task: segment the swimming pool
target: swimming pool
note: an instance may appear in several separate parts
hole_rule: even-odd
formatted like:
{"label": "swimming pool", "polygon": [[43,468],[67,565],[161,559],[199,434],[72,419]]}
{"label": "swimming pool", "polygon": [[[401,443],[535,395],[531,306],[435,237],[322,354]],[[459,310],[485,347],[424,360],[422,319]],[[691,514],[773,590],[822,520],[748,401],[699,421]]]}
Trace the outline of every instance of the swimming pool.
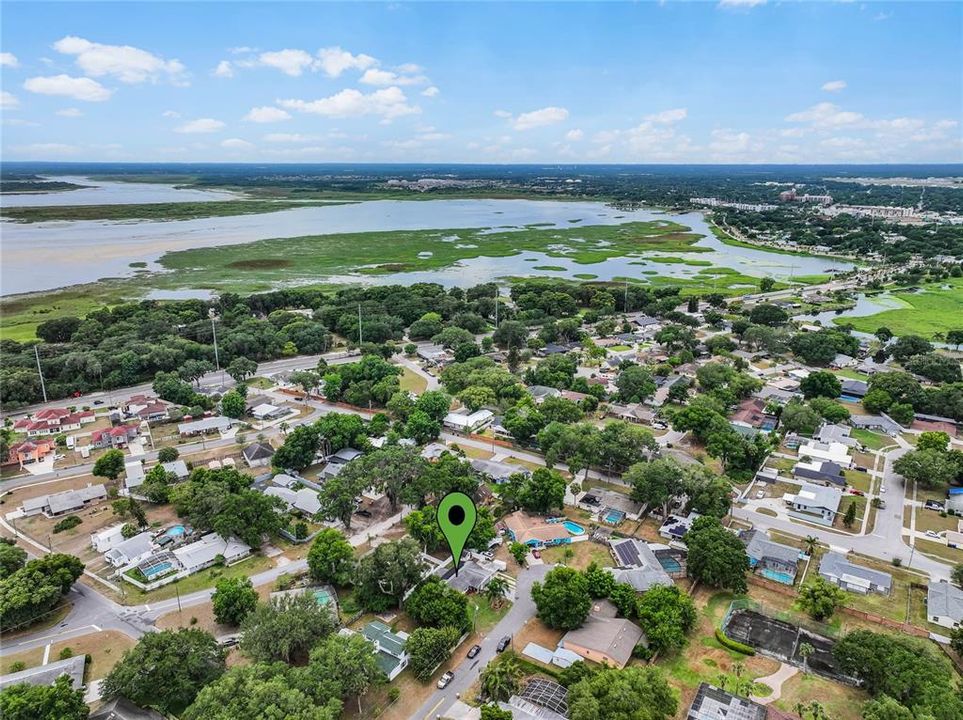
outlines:
{"label": "swimming pool", "polygon": [[682,569],[681,563],[676,559],[670,556],[661,555],[657,554],[656,556],[660,564],[667,573],[679,573]]}
{"label": "swimming pool", "polygon": [[580,535],[585,533],[584,528],[578,524],[572,521],[567,520],[562,523],[570,533],[574,535]]}
{"label": "swimming pool", "polygon": [[165,535],[172,537],[178,537],[184,535],[186,531],[185,527],[182,525],[177,525],[169,528],[165,531]]}
{"label": "swimming pool", "polygon": [[794,581],[794,576],[788,573],[773,570],[766,568],[760,571],[760,575],[776,582],[787,585],[793,585]]}
{"label": "swimming pool", "polygon": [[862,398],[846,393],[842,393],[838,399],[843,402],[858,403],[862,402]]}
{"label": "swimming pool", "polygon": [[625,518],[625,512],[609,508],[606,511],[603,516],[603,520],[608,524],[617,525]]}

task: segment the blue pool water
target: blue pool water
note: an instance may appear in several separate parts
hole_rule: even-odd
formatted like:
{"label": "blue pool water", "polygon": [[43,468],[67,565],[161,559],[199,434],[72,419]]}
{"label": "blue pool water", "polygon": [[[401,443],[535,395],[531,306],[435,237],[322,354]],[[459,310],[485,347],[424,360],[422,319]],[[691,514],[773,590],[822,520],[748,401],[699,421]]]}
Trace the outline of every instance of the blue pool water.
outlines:
{"label": "blue pool water", "polygon": [[676,573],[681,571],[681,565],[675,558],[664,556],[657,556],[658,561],[665,571],[669,573]]}
{"label": "blue pool water", "polygon": [[148,568],[142,571],[148,579],[161,575],[165,573],[172,568],[172,563],[165,562]]}
{"label": "blue pool water", "polygon": [[764,569],[759,572],[762,576],[774,581],[787,585],[792,585],[794,580],[793,576],[789,574],[768,569]]}
{"label": "blue pool water", "polygon": [[182,525],[176,525],[178,526],[173,526],[166,531],[165,535],[173,537],[181,536],[185,534],[185,527]]}
{"label": "blue pool water", "polygon": [[621,511],[615,510],[608,510],[604,516],[604,521],[609,524],[616,525],[620,523],[625,517],[625,513]]}
{"label": "blue pool water", "polygon": [[575,522],[566,520],[563,523],[567,530],[574,535],[584,534],[585,532],[584,528]]}
{"label": "blue pool water", "polygon": [[856,396],[844,393],[839,396],[839,400],[845,402],[858,403],[862,401],[862,399]]}

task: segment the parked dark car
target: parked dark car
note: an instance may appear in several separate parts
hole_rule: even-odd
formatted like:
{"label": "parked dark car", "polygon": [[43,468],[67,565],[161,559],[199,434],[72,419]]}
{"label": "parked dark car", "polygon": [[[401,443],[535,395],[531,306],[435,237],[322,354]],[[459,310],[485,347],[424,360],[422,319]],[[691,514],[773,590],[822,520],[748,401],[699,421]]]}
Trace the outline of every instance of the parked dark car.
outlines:
{"label": "parked dark car", "polygon": [[373,515],[372,514],[369,510],[363,509],[358,509],[353,513],[360,516],[369,518]]}
{"label": "parked dark car", "polygon": [[499,641],[496,647],[496,652],[500,653],[507,649],[511,642],[511,636],[503,636]]}
{"label": "parked dark car", "polygon": [[479,654],[481,650],[481,646],[475,643],[469,650],[467,654],[467,658],[471,659],[475,657]]}

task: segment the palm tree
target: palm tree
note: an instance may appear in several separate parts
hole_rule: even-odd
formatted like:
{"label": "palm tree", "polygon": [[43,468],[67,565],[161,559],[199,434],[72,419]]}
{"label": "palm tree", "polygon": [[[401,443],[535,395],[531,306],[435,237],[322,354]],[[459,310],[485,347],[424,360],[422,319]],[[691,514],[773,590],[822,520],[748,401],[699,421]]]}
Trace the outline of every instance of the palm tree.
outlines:
{"label": "palm tree", "polygon": [[811,644],[804,642],[799,647],[798,651],[800,656],[803,660],[803,669],[804,673],[808,673],[808,658],[815,652],[815,648]]}
{"label": "palm tree", "polygon": [[818,546],[818,539],[815,537],[810,535],[805,538],[806,554],[812,556]]}
{"label": "palm tree", "polygon": [[500,659],[488,664],[481,674],[481,686],[483,693],[493,700],[498,701],[507,701],[519,688],[522,672],[516,660],[510,656],[504,656]]}
{"label": "palm tree", "polygon": [[487,600],[492,608],[496,608],[502,605],[505,600],[505,594],[508,588],[508,582],[503,578],[499,576],[494,576],[486,587],[484,593]]}

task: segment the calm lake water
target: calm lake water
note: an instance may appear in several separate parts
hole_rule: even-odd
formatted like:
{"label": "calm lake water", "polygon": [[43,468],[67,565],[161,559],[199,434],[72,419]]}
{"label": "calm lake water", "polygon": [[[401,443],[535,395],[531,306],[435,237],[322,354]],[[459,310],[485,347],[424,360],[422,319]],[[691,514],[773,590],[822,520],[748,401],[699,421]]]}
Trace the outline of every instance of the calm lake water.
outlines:
{"label": "calm lake water", "polygon": [[0,195],[0,207],[26,207],[125,204],[181,202],[200,202],[232,199],[237,196],[230,192],[187,189],[178,189],[170,185],[150,183],[135,183],[92,180],[86,177],[70,176],[44,176],[45,180],[65,182],[86,186],[82,189],[47,193],[9,193]]}
{"label": "calm lake water", "polygon": [[[421,229],[494,228],[542,223],[563,229],[581,225],[619,224],[633,221],[670,220],[684,224],[703,237],[698,244],[713,251],[687,256],[758,277],[769,275],[777,278],[824,273],[830,267],[845,271],[853,266],[844,262],[726,246],[712,235],[700,213],[677,215],[648,210],[623,211],[599,203],[514,200],[441,200],[433,201],[377,201],[322,207],[305,207],[264,214],[165,222],[54,222],[29,224],[3,223],[0,230],[2,237],[2,294],[7,295],[94,281],[105,277],[129,277],[136,269],[130,263],[146,263],[147,269],[160,269],[156,262],[167,251],[242,243],[263,239],[339,233]],[[354,275],[332,279],[359,282],[400,282],[435,281],[448,285],[473,284],[508,275],[571,277],[577,273],[591,274],[605,280],[620,276],[641,277],[654,272],[664,276],[691,277],[704,268],[675,263],[641,263],[645,258],[615,258],[588,266],[565,259],[527,252],[514,257],[469,259],[452,268],[375,277]],[[96,190],[30,196],[49,199],[49,204],[74,204],[80,193],[102,192],[120,200],[144,192],[135,202],[165,202],[173,200],[195,200],[198,193],[209,199],[224,199],[218,194],[151,184],[146,188],[131,189],[140,184],[98,182]],[[537,264],[565,267],[564,271],[535,271]]]}

